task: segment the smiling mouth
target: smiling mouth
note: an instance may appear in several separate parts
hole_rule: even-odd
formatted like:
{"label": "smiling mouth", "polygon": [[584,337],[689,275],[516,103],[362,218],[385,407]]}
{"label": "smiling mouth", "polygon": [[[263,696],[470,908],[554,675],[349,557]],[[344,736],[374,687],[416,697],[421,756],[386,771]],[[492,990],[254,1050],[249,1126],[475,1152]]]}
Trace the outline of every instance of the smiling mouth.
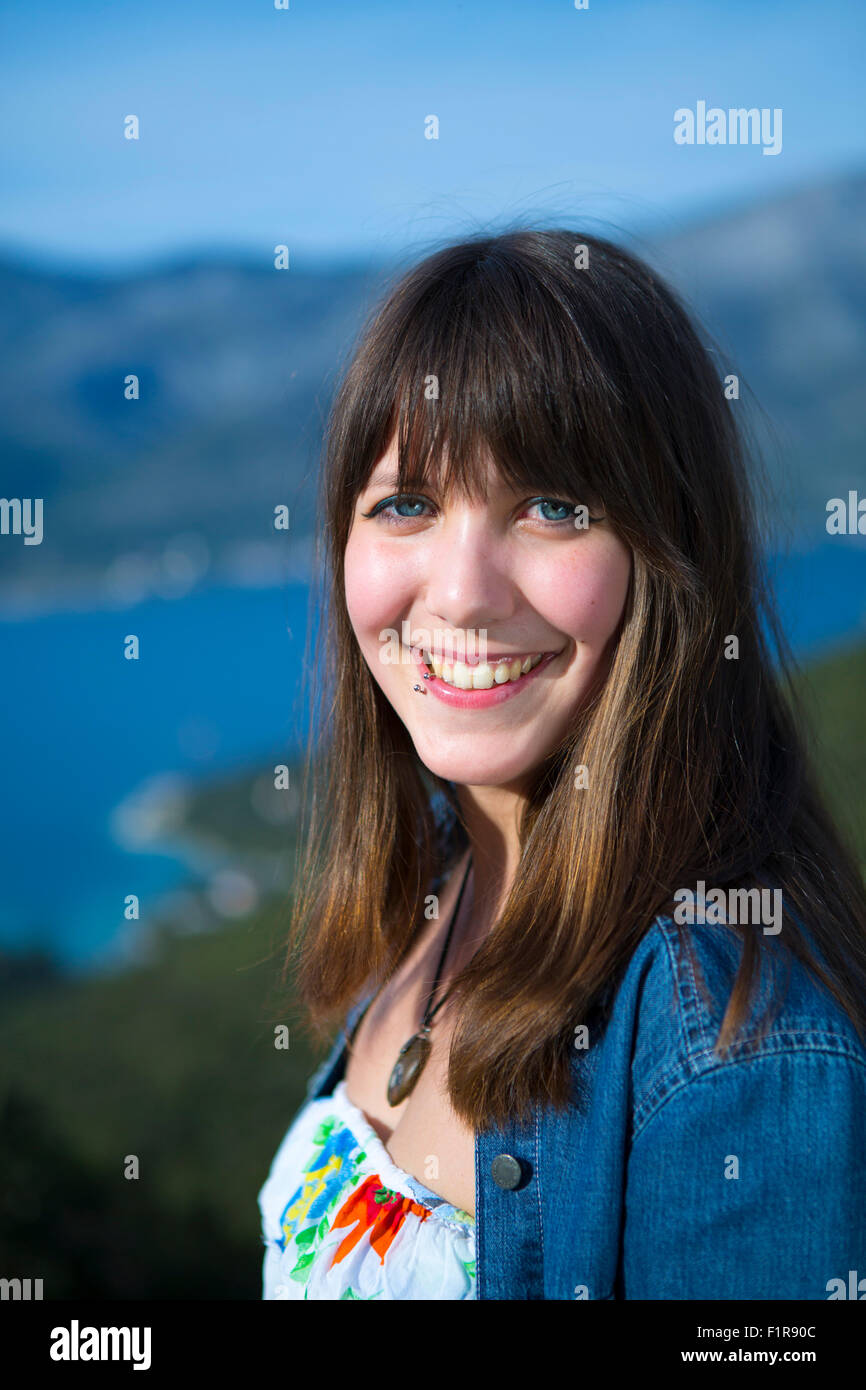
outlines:
{"label": "smiling mouth", "polygon": [[462,690],[483,690],[516,682],[539,664],[548,653],[536,653],[500,659],[494,662],[482,662],[471,666],[459,660],[450,662],[428,652],[424,652],[421,659],[430,674],[434,675],[446,685]]}

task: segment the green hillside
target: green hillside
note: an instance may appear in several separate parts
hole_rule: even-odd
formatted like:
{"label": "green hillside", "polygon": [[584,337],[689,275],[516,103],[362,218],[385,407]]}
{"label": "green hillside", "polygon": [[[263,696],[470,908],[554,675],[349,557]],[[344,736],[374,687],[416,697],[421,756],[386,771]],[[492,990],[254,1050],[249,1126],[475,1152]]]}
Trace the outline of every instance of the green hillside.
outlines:
{"label": "green hillside", "polygon": [[847,831],[852,845],[866,873],[866,643],[843,651],[809,667],[804,674],[802,685],[805,704],[815,730],[817,767],[827,799],[841,827]]}

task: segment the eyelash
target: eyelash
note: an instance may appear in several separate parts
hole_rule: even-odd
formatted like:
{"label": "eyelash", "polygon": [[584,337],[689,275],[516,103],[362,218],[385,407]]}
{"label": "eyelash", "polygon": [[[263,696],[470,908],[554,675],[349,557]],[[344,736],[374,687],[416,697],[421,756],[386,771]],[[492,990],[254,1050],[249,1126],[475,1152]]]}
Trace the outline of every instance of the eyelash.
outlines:
{"label": "eyelash", "polygon": [[[380,501],[367,513],[361,513],[362,517],[369,519],[381,515],[387,519],[387,524],[397,526],[404,522],[423,519],[419,516],[411,517],[401,517],[387,509],[398,503],[425,502],[428,500],[416,494],[407,493],[393,495]],[[574,515],[574,505],[558,498],[540,496],[530,500],[526,505],[531,507],[541,504],[551,504],[559,508],[567,508],[569,512],[568,516],[555,520],[541,519],[546,526],[561,527],[571,522]],[[589,522],[599,522],[604,520],[604,516],[589,516]]]}

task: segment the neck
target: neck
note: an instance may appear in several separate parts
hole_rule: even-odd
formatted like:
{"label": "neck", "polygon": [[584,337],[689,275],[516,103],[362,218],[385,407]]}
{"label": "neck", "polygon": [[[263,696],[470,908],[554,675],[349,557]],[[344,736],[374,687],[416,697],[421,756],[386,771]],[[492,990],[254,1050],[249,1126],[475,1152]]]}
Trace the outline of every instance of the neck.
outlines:
{"label": "neck", "polygon": [[517,787],[487,786],[472,787],[460,786],[457,793],[462,815],[468,835],[472,862],[470,915],[467,919],[467,947],[479,946],[499,915],[509,891],[520,859],[518,824],[520,814],[526,801],[525,793]]}

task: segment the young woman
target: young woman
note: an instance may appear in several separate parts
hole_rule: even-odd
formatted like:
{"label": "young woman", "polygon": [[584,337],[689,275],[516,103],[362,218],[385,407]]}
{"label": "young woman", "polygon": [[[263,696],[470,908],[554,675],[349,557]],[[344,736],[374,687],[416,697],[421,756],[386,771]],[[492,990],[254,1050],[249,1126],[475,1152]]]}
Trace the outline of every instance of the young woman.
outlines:
{"label": "young woman", "polygon": [[734,399],[678,299],[643,262],[606,240],[562,231],[516,231],[446,247],[406,274],[369,321],[333,406],[323,489],[329,589],[321,608],[329,661],[320,674],[311,812],[291,929],[296,988],[316,1034],[344,1022],[278,1152],[261,1192],[265,1298],[693,1299],[846,1297],[866,1267],[866,903],[862,883],[817,794],[792,702],[783,645],[761,584],[761,544]]}

